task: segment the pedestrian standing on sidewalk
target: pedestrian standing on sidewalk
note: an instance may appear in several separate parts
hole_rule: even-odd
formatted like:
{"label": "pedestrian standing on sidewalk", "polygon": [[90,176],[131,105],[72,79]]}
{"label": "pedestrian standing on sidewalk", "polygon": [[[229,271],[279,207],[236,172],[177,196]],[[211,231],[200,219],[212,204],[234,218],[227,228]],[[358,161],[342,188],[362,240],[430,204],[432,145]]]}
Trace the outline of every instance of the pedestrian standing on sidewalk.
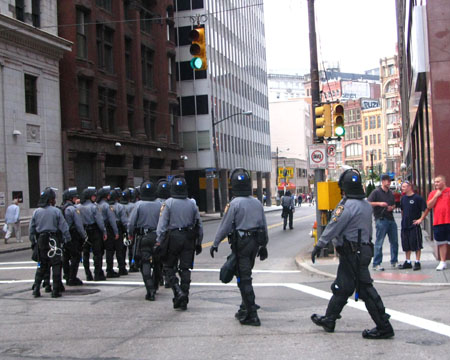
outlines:
{"label": "pedestrian standing on sidewalk", "polygon": [[425,200],[419,195],[414,193],[412,185],[408,181],[404,181],[401,186],[403,194],[400,205],[402,215],[401,230],[401,238],[402,248],[405,253],[406,259],[403,264],[399,265],[399,269],[409,269],[413,268],[411,261],[411,252],[415,251],[416,260],[414,266],[415,271],[421,269],[420,261],[421,251],[423,244],[422,232],[420,225],[429,212],[426,206]]}
{"label": "pedestrian standing on sidewalk", "polygon": [[395,212],[401,212],[400,207],[401,209],[401,201],[402,195],[399,190],[394,192],[395,206]]}
{"label": "pedestrian standing on sidewalk", "polygon": [[442,271],[447,267],[446,262],[448,244],[450,244],[450,188],[446,186],[446,180],[443,175],[439,175],[434,179],[435,190],[430,193],[427,202],[428,209],[433,209],[433,230],[434,238],[438,247],[438,254],[440,261],[436,269],[438,271]]}
{"label": "pedestrian standing on sidewalk", "polygon": [[382,185],[371,193],[368,199],[373,208],[373,212],[376,222],[376,240],[374,248],[373,270],[378,271],[384,271],[384,268],[381,266],[383,254],[382,249],[385,236],[388,235],[390,246],[390,261],[393,268],[397,267],[398,255],[398,231],[396,223],[393,216],[393,211],[395,208],[395,201],[393,193],[390,189],[391,179],[389,175],[383,174],[381,177],[381,181]]}
{"label": "pedestrian standing on sidewalk", "polygon": [[21,238],[20,214],[19,201],[18,198],[14,199],[12,204],[8,206],[5,216],[5,222],[7,225],[7,231],[5,237],[5,244],[7,244],[12,234],[13,230],[15,234],[17,242],[24,242]]}

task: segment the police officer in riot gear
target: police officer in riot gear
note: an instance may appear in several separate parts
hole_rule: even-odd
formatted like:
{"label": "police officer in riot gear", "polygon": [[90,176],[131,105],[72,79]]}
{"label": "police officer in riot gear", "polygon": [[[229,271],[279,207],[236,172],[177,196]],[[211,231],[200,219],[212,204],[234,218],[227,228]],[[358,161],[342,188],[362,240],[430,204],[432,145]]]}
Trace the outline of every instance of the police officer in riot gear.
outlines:
{"label": "police officer in riot gear", "polygon": [[293,197],[291,195],[290,191],[287,191],[283,197],[282,195],[281,202],[282,209],[283,225],[283,230],[286,230],[287,223],[288,217],[289,219],[289,227],[291,231],[293,228],[293,214],[295,210],[295,205]]}
{"label": "police officer in riot gear", "polygon": [[53,188],[48,187],[41,193],[38,205],[39,208],[34,211],[29,227],[29,235],[33,250],[36,254],[39,265],[36,272],[33,290],[33,297],[40,297],[40,286],[45,274],[51,266],[53,277],[53,284],[52,297],[56,298],[61,296],[61,278],[62,250],[63,244],[58,231],[63,235],[64,242],[68,243],[71,239],[68,225],[60,210],[55,207],[56,194]]}
{"label": "police officer in riot gear", "polygon": [[361,335],[367,339],[386,339],[394,336],[394,331],[389,321],[389,316],[386,312],[382,301],[374,286],[368,268],[373,255],[372,232],[372,208],[365,198],[365,194],[362,186],[360,173],[356,170],[350,168],[342,174],[339,180],[339,186],[345,195],[334,211],[331,220],[325,229],[312,253],[312,263],[316,262],[314,257],[319,256],[321,250],[332,240],[339,255],[339,265],[336,278],[331,287],[333,294],[329,302],[325,316],[312,315],[311,319],[316,325],[321,326],[328,332],[334,332],[336,320],[340,318],[340,314],[347,301],[348,297],[355,291],[355,300],[362,299],[365,303],[366,308],[376,325],[372,330],[365,329]]}
{"label": "police officer in riot gear", "polygon": [[[136,204],[136,192],[134,188],[126,188],[122,193],[121,200],[121,204],[123,204],[128,218],[128,220]],[[125,260],[126,258],[127,249],[128,249],[129,269],[130,272],[136,272],[139,270],[135,266],[131,264],[132,258],[132,250],[131,245],[127,245],[128,241],[124,239],[123,252],[123,256]],[[135,234],[131,234],[132,236]]]}
{"label": "police officer in riot gear", "polygon": [[[159,179],[156,185],[157,189],[156,193],[157,197],[156,201],[160,201],[158,202],[163,203],[169,198],[170,198],[170,184],[166,178],[161,178],[163,179]],[[159,274],[160,274],[159,285],[164,285],[166,289],[171,287],[167,278],[165,275],[162,262],[160,262],[160,266],[161,268]]]}
{"label": "police officer in riot gear", "polygon": [[128,275],[126,268],[124,251],[123,250],[123,239],[126,239],[127,233],[128,217],[126,212],[126,208],[119,202],[121,192],[120,188],[116,188],[110,191],[110,205],[112,205],[113,211],[116,217],[116,222],[119,233],[119,238],[114,240],[114,248],[113,250],[116,254],[116,258],[118,263],[119,271],[119,275]]}
{"label": "police officer in riot gear", "polygon": [[267,225],[263,207],[260,201],[252,197],[252,191],[251,178],[248,172],[242,168],[238,168],[233,171],[230,176],[231,180],[232,191],[234,198],[226,207],[222,221],[217,231],[213,245],[210,249],[211,256],[214,257],[214,252],[217,252],[219,244],[227,235],[232,234],[229,237],[232,241],[231,247],[233,252],[237,257],[236,275],[237,279],[237,284],[241,293],[242,301],[240,308],[235,316],[243,325],[247,325],[260,326],[260,320],[256,312],[258,307],[255,303],[255,296],[252,284],[252,270],[256,257],[259,256],[260,260],[264,260],[268,257],[267,248],[268,238]]}
{"label": "police officer in riot gear", "polygon": [[[157,229],[157,245],[160,244],[161,255],[164,263],[164,270],[174,294],[173,303],[173,307],[176,309],[186,310],[187,308],[190,284],[191,280],[191,271],[194,261],[194,253],[199,254],[202,249],[201,244],[203,237],[203,230],[199,212],[194,203],[187,198],[188,193],[186,183],[184,177],[174,177],[171,182],[170,188],[171,192],[171,197],[164,202],[161,207],[160,216]],[[180,275],[180,282],[176,275],[177,271]]]}
{"label": "police officer in riot gear", "polygon": [[158,224],[161,203],[156,201],[156,187],[151,181],[147,181],[142,184],[140,189],[141,199],[136,205],[129,219],[128,227],[129,239],[133,241],[132,251],[134,260],[138,262],[139,266],[147,292],[145,298],[146,300],[155,301],[155,294],[158,287],[158,282],[159,276],[158,272],[160,268],[154,249],[156,242],[156,231]]}
{"label": "police officer in riot gear", "polygon": [[61,209],[68,225],[72,241],[64,247],[63,256],[63,264],[64,276],[66,279],[66,284],[72,286],[83,285],[82,281],[77,276],[78,270],[81,257],[82,247],[87,236],[87,234],[84,228],[80,213],[80,210],[75,207],[75,204],[79,197],[77,187],[73,187],[63,191],[63,202]]}
{"label": "police officer in riot gear", "polygon": [[113,270],[114,260],[114,248],[115,241],[119,239],[119,231],[117,225],[117,219],[114,213],[113,207],[109,205],[111,186],[104,186],[97,190],[97,200],[98,206],[103,218],[105,225],[107,233],[107,238],[104,244],[106,251],[106,278],[115,278],[121,276]]}
{"label": "police officer in riot gear", "polygon": [[[98,206],[95,202],[97,193],[95,187],[89,187],[84,189],[82,195],[82,203],[78,206],[88,237],[88,241],[85,242],[83,246],[83,264],[86,274],[86,280],[91,281],[93,280],[98,281],[106,280],[105,276],[102,269],[103,253],[103,243],[107,238],[107,233],[101,212]],[[89,267],[89,258],[91,248],[93,252],[94,264],[94,277],[93,277]]]}

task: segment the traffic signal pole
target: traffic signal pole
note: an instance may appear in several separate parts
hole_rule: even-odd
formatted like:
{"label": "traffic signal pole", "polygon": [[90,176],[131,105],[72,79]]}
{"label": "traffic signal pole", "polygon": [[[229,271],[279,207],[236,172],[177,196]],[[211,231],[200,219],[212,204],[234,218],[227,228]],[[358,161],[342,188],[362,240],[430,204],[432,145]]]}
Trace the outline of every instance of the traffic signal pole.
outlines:
{"label": "traffic signal pole", "polygon": [[[310,66],[311,88],[312,105],[311,110],[313,125],[313,135],[314,143],[318,143],[316,132],[316,121],[315,108],[320,102],[319,72],[318,68],[317,45],[316,40],[315,23],[314,0],[308,0],[309,35],[310,49]],[[322,218],[322,212],[318,208],[318,198],[317,183],[325,180],[325,169],[314,169],[314,190],[316,202],[317,239],[319,239],[323,231]]]}

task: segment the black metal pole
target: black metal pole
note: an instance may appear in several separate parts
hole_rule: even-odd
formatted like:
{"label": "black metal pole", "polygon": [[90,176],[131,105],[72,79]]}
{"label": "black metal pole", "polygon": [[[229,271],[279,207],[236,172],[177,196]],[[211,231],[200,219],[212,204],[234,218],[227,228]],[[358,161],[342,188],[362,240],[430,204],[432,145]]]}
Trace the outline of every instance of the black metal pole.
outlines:
{"label": "black metal pole", "polygon": [[278,173],[278,158],[279,150],[277,145],[276,152],[276,191],[275,196],[276,194],[276,200],[278,196],[278,184],[279,180]]}
{"label": "black metal pole", "polygon": [[[220,174],[219,165],[216,134],[215,127],[216,124],[214,120],[214,111],[211,112],[211,113],[213,137],[214,155],[215,165],[217,176],[218,188],[219,208],[220,213],[220,217],[223,217],[223,212],[221,194]],[[213,178],[213,189],[215,180]],[[213,194],[215,193],[213,190]]]}

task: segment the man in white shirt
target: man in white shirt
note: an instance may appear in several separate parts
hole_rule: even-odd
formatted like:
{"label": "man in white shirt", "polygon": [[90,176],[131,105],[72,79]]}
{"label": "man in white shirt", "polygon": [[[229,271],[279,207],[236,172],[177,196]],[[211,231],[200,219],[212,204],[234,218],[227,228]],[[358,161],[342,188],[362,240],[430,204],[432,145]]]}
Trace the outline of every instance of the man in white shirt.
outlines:
{"label": "man in white shirt", "polygon": [[14,199],[12,204],[8,207],[5,216],[5,221],[7,225],[7,231],[5,237],[5,243],[6,245],[12,234],[13,229],[18,243],[19,242],[24,242],[21,238],[20,215],[20,209],[18,205],[19,201],[18,199]]}

